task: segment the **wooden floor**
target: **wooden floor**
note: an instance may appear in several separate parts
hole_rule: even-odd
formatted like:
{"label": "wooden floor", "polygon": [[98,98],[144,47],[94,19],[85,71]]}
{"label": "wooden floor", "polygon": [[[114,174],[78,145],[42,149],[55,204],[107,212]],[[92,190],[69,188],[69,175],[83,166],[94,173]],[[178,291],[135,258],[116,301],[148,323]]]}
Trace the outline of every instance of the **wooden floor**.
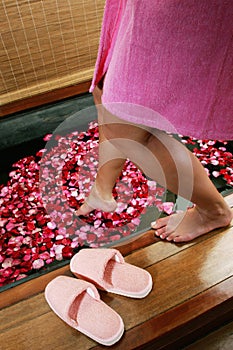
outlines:
{"label": "wooden floor", "polygon": [[[137,239],[118,247],[128,262],[144,268],[151,273],[154,283],[152,292],[145,298],[141,300],[136,300],[104,292],[100,292],[102,299],[122,316],[125,326],[125,333],[121,340],[110,348],[123,350],[142,349],[179,349],[204,335],[209,331],[220,326],[227,321],[233,320],[233,225],[225,229],[221,229],[214,231],[187,244],[176,244],[162,241],[155,238],[153,231],[149,231]],[[2,350],[48,350],[52,349],[61,350],[76,349],[80,350],[89,349],[95,350],[104,348],[65,324],[51,311],[44,298],[44,289],[47,283],[58,274],[70,275],[69,266],[60,269],[18,286],[1,293],[0,304],[0,342]],[[227,198],[228,203],[233,207],[233,194]]]}
{"label": "wooden floor", "polygon": [[233,322],[229,322],[218,329],[193,343],[184,348],[184,350],[201,350],[199,349],[208,350],[229,350],[233,349]]}

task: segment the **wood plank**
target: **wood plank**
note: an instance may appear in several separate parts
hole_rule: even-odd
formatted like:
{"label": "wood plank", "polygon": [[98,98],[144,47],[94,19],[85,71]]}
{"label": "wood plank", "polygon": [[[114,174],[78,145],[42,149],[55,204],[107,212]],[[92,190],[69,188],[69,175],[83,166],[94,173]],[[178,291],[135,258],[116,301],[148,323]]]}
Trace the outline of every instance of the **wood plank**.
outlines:
{"label": "wood plank", "polygon": [[56,102],[67,98],[72,97],[88,92],[90,87],[91,81],[87,81],[79,84],[61,88],[51,91],[34,96],[29,97],[25,99],[19,100],[0,106],[0,117],[5,117],[14,113],[15,113],[40,106],[50,103]]}
{"label": "wood plank", "polygon": [[[153,290],[145,299],[137,300],[127,298],[109,293],[101,292],[102,299],[122,316],[125,324],[126,334],[115,347],[121,349],[131,349],[138,345],[138,338],[141,339],[141,333],[147,336],[141,340],[145,345],[157,336],[166,338],[166,334],[171,333],[174,328],[184,328],[190,317],[194,317],[193,322],[197,316],[211,311],[213,307],[223,306],[224,302],[231,306],[233,289],[233,261],[232,257],[233,239],[233,227],[210,237],[198,244],[194,244],[166,258],[157,260],[156,254],[151,254],[150,247],[142,248],[135,256],[135,262],[142,261],[140,254],[144,253],[147,258],[148,270],[152,275],[154,282]],[[20,344],[19,350],[50,348],[66,349],[75,346],[81,349],[87,349],[95,347],[94,342],[64,324],[49,308],[45,301],[42,293],[4,309],[0,314],[4,320],[0,333],[7,350],[14,349],[16,338]],[[155,242],[154,249],[159,245]],[[176,311],[180,309],[180,316]],[[158,319],[154,324],[153,319]],[[166,242],[160,242],[167,246]]]}
{"label": "wood plank", "polygon": [[[225,320],[222,316],[226,315],[226,320],[233,318],[233,277],[232,277],[216,285],[184,303],[172,308],[165,313],[152,318],[146,322],[128,330],[123,338],[116,344],[111,349],[133,349],[145,348],[152,349],[170,349],[172,350],[179,349],[196,338],[191,338],[192,334],[193,334],[202,328],[202,336],[207,330],[208,324],[211,322],[217,324],[217,319],[221,316],[221,321]],[[98,345],[92,348],[92,350],[96,350],[103,349],[104,347]],[[175,341],[180,348],[174,347]],[[149,344],[149,348],[145,346]]]}
{"label": "wood plank", "polygon": [[[154,258],[163,259],[182,250],[207,238],[207,236],[200,237],[196,240],[192,242],[184,244],[172,244],[166,241],[162,241],[154,235],[154,230],[147,231],[138,237],[134,237],[133,239],[115,246],[114,247],[120,251],[125,258],[127,262],[132,263],[135,259],[135,264],[143,268],[151,264]],[[8,306],[42,292],[47,284],[54,278],[59,275],[73,276],[69,270],[69,265],[68,265],[26,282],[2,292],[0,300],[0,309]],[[138,252],[142,247],[149,247],[146,254]],[[209,234],[211,236],[220,232],[221,231],[217,230]],[[152,245],[152,243],[157,243],[157,245]]]}
{"label": "wood plank", "polygon": [[[46,274],[29,281],[23,283],[12,288],[7,289],[1,293],[0,304],[0,309],[7,306],[11,305],[24,299],[39,293],[43,291],[45,287],[51,280],[57,276],[62,274],[72,276],[71,272],[69,270],[69,266],[67,262],[67,265],[54,271],[50,272]],[[120,244],[118,247],[118,245],[114,246],[117,249],[125,256],[134,250],[141,249],[139,248],[145,247],[155,242],[158,242],[159,240],[154,234],[153,230],[144,233],[137,237]]]}
{"label": "wood plank", "polygon": [[205,350],[223,350],[232,349],[233,341],[233,322],[230,322],[226,324],[221,324],[221,327],[217,330],[208,334],[205,334],[205,336],[194,343],[193,343],[184,349],[187,350],[200,350],[201,348]]}
{"label": "wood plank", "polygon": [[[142,323],[158,314],[166,312],[173,307],[183,303],[224,280],[233,276],[233,261],[232,257],[233,245],[233,227],[226,232],[213,237],[199,244],[194,245],[189,248],[158,262],[152,263],[152,265],[145,269],[151,273],[154,283],[154,287],[151,293],[143,300],[126,299],[122,297],[111,297],[107,292],[103,299],[114,309],[122,314],[127,329]],[[144,249],[146,256],[148,247]]]}
{"label": "wood plank", "polygon": [[44,290],[46,285],[54,278],[59,275],[70,275],[71,277],[68,266],[65,266],[61,268],[34,279],[27,282],[25,282],[19,285],[2,292],[1,294],[0,303],[0,309],[4,308],[11,305],[19,302],[22,300],[26,299],[43,291]]}
{"label": "wood plank", "polygon": [[[154,236],[154,231],[152,230],[144,233],[139,236],[118,245],[114,246],[117,249],[125,256],[126,262],[133,263],[143,268],[147,267],[149,265],[174,254],[176,254],[182,250],[186,249],[195,244],[198,244],[211,237],[225,232],[225,229],[217,229],[188,243],[176,244],[164,241],[161,240]],[[9,289],[1,293],[0,304],[0,309],[13,304],[43,291],[48,282],[57,276],[62,274],[72,276],[71,272],[69,270],[69,264],[61,268]],[[137,252],[144,247],[149,247],[146,252],[140,253]],[[156,242],[156,246],[151,244]],[[157,260],[155,262],[155,256]]]}
{"label": "wood plank", "polygon": [[[0,304],[0,309],[8,306],[37,294],[43,291],[48,283],[58,275],[65,275],[72,276],[72,275],[69,269],[69,265],[67,262],[67,265],[61,268],[55,270],[46,274],[6,290],[1,293]],[[121,244],[115,247],[124,255],[128,254],[134,249],[138,249],[147,246],[160,240],[154,236],[154,231],[152,230],[142,234],[138,237],[134,238],[133,241],[130,240]]]}

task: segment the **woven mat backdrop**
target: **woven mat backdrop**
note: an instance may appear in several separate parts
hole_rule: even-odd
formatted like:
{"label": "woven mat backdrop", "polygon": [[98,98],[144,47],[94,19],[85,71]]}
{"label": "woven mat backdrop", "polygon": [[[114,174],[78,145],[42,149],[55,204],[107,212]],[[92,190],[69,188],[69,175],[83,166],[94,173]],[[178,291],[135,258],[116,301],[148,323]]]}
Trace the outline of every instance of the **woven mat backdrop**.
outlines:
{"label": "woven mat backdrop", "polygon": [[97,52],[105,0],[17,0],[2,0],[0,4],[0,33],[1,37],[0,44],[0,106],[15,101],[87,81],[92,78]]}

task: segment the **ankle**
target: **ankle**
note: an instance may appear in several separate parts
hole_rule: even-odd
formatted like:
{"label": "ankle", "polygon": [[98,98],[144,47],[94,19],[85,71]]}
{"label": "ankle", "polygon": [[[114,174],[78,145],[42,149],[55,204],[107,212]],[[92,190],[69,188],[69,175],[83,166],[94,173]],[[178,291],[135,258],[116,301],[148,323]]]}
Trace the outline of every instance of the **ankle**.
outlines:
{"label": "ankle", "polygon": [[98,181],[97,178],[94,184],[96,190],[98,194],[103,200],[107,200],[107,201],[112,199],[113,197],[112,193],[112,189],[110,188],[100,181]]}
{"label": "ankle", "polygon": [[211,203],[211,206],[208,208],[202,208],[198,206],[196,206],[196,208],[199,213],[199,214],[203,215],[208,218],[214,220],[220,220],[227,225],[230,223],[233,217],[233,214],[231,208],[226,204],[224,200],[220,202]]}
{"label": "ankle", "polygon": [[228,216],[232,216],[232,212],[231,209],[224,200],[224,199],[220,202],[213,203],[213,207],[212,208],[214,214],[215,212],[215,215]]}

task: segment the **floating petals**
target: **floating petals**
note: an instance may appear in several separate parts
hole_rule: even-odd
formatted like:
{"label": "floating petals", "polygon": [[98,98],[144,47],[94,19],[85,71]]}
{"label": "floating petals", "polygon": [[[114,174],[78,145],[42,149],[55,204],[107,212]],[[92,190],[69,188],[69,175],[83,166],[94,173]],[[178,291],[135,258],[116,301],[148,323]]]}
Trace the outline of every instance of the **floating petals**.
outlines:
{"label": "floating petals", "polygon": [[47,225],[48,228],[52,230],[56,228],[56,223],[52,222],[48,222]]}
{"label": "floating petals", "polygon": [[[1,211],[0,228],[1,232],[0,239],[0,285],[4,285],[27,277],[33,270],[39,270],[57,260],[70,259],[78,247],[85,245],[92,247],[98,247],[128,236],[136,230],[141,221],[141,216],[148,206],[155,206],[159,210],[169,214],[173,212],[174,202],[163,202],[164,190],[155,181],[147,180],[140,170],[132,163],[128,159],[112,193],[117,201],[117,210],[113,213],[107,213],[96,210],[81,219],[75,216],[74,211],[81,205],[88,194],[95,179],[98,163],[98,126],[96,122],[90,122],[88,131],[80,132],[76,131],[64,136],[48,134],[43,140],[48,141],[54,138],[54,147],[49,150],[44,148],[37,152],[36,156],[31,156],[21,159],[14,164],[7,185],[0,185],[0,199]],[[233,159],[232,154],[228,149],[228,141],[201,140],[180,136],[182,141],[199,159],[212,181],[221,179],[224,184],[233,186]]]}
{"label": "floating petals", "polygon": [[169,215],[174,211],[174,203],[172,202],[164,202],[166,203],[162,203],[162,208],[165,213]]}
{"label": "floating petals", "polygon": [[137,226],[139,225],[141,220],[139,220],[141,219],[137,217],[135,218],[134,218],[130,221]]}
{"label": "floating petals", "polygon": [[218,171],[213,171],[212,174],[215,178],[219,176],[220,174],[220,172]]}
{"label": "floating petals", "polygon": [[38,260],[34,260],[32,264],[33,269],[36,269],[37,270],[43,267],[44,265],[44,260],[42,259],[36,259]]}
{"label": "floating petals", "polygon": [[4,262],[2,263],[2,267],[5,269],[9,268],[7,267],[12,267],[13,259],[11,258],[6,258]]}
{"label": "floating petals", "polygon": [[72,257],[73,255],[73,249],[71,247],[67,246],[65,246],[62,250],[62,254],[63,258],[68,259]]}

